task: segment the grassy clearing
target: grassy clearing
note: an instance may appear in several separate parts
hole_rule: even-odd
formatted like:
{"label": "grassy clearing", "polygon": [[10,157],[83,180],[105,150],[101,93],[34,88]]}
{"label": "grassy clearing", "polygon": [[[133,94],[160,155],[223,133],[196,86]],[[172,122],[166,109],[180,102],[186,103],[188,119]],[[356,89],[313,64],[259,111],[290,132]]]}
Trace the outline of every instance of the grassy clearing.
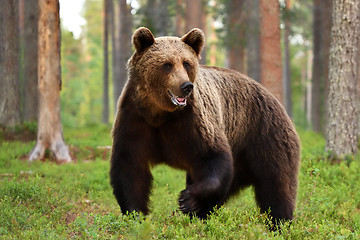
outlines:
{"label": "grassy clearing", "polygon": [[337,164],[333,164],[325,159],[323,154],[324,144],[322,137],[310,132],[300,131],[302,142],[302,160],[297,207],[295,218],[291,226],[285,227],[282,235],[270,233],[264,225],[267,216],[260,214],[254,200],[254,195],[251,188],[244,191],[215,212],[207,221],[193,220],[178,212],[177,200],[178,194],[185,186],[185,173],[165,166],[156,167],[153,171],[155,181],[151,199],[152,205],[152,214],[146,217],[126,216],[121,215],[109,184],[109,149],[102,147],[111,145],[110,127],[96,126],[83,129],[65,129],[66,142],[70,147],[75,163],[64,165],[57,165],[51,158],[43,162],[26,163],[26,156],[34,146],[35,142],[21,142],[21,138],[11,142],[4,139],[4,134],[0,134],[0,239],[202,239],[360,239],[360,159],[356,158]]}

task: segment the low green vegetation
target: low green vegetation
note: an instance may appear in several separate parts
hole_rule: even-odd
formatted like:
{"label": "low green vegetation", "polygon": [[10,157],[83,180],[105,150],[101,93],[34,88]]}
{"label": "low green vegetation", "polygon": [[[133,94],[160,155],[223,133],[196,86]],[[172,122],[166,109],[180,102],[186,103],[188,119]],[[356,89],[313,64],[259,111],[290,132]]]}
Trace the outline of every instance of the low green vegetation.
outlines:
{"label": "low green vegetation", "polygon": [[110,126],[94,126],[80,129],[64,129],[65,141],[69,146],[74,162],[70,164],[58,165],[50,158],[29,164],[26,160],[27,155],[35,144],[16,137],[10,142],[7,134],[0,132],[0,239],[360,239],[360,159],[356,157],[337,163],[328,160],[324,154],[324,141],[322,137],[310,132],[300,131],[302,142],[302,158],[297,208],[294,221],[290,226],[283,226],[282,234],[270,233],[265,226],[266,214],[259,214],[251,187],[232,199],[224,206],[216,210],[207,221],[192,219],[178,211],[177,198],[179,192],[185,187],[185,173],[165,166],[159,166],[153,169],[154,185],[151,201],[152,214],[146,217],[133,215],[127,216],[121,215],[110,185],[108,176],[110,151],[107,146],[111,146]]}

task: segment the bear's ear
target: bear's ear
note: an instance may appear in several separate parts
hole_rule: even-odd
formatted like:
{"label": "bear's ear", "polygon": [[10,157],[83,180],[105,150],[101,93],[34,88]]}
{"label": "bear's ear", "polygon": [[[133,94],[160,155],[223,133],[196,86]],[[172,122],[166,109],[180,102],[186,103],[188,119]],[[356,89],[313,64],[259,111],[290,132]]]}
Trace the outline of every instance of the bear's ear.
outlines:
{"label": "bear's ear", "polygon": [[152,33],[149,29],[144,27],[141,27],[137,29],[133,35],[132,39],[132,43],[134,46],[137,52],[139,53],[143,51],[147,48],[151,46],[155,41],[154,37]]}
{"label": "bear's ear", "polygon": [[181,38],[183,42],[190,46],[194,50],[198,57],[200,57],[200,54],[202,49],[204,45],[205,39],[203,31],[197,28],[194,28],[186,34]]}

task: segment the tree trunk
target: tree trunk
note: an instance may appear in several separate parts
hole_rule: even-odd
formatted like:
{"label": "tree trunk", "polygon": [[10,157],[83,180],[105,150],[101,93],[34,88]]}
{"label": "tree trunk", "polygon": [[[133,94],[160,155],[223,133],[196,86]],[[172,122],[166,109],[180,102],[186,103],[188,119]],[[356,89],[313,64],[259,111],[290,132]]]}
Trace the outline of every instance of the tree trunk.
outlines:
{"label": "tree trunk", "polygon": [[176,9],[175,22],[176,20],[175,27],[176,34],[178,37],[182,37],[185,33],[184,28],[184,13],[183,0],[177,0],[176,3]]}
{"label": "tree trunk", "polygon": [[103,85],[103,108],[102,121],[104,124],[108,124],[109,120],[109,63],[108,44],[109,40],[108,39],[109,34],[110,18],[110,9],[112,0],[104,0],[104,21],[103,19],[104,27],[104,35],[103,39],[104,43],[103,42],[104,46],[103,52],[104,56]]}
{"label": "tree trunk", "polygon": [[291,77],[290,56],[290,48],[289,43],[290,29],[290,25],[289,12],[291,8],[290,4],[290,0],[286,0],[286,5],[284,17],[284,34],[283,32],[284,40],[284,58],[283,75],[284,93],[285,107],[288,114],[291,119],[293,114],[292,111],[292,96],[291,81]]}
{"label": "tree trunk", "polygon": [[227,48],[227,52],[228,68],[236,70],[240,72],[244,72],[244,58],[245,36],[245,16],[244,16],[246,12],[243,10],[243,6],[244,0],[229,0],[227,6],[228,19],[227,28],[227,42],[226,44]]}
{"label": "tree trunk", "polygon": [[[204,33],[206,36],[206,18],[205,9],[203,5],[203,1],[201,0],[186,0],[186,11],[185,15],[186,19],[185,28],[185,32],[187,32],[194,28],[200,28]],[[204,48],[201,53],[201,57],[200,61],[201,65],[206,63],[206,46],[205,44]]]}
{"label": "tree trunk", "polygon": [[260,65],[260,48],[259,15],[259,0],[245,0],[244,5],[244,10],[248,13],[247,18],[246,40],[247,52],[247,75],[259,83],[260,81],[261,70]]}
{"label": "tree trunk", "polygon": [[19,65],[20,67],[19,54],[19,19],[18,21],[19,13],[19,2],[16,0],[3,0],[0,9],[0,87],[0,125],[7,127],[14,127],[19,124],[21,120],[20,108]]}
{"label": "tree trunk", "polygon": [[312,118],[311,113],[312,115],[312,105],[313,107],[312,100],[312,82],[308,80],[312,79],[312,76],[313,52],[312,50],[308,50],[307,57],[307,65],[306,70],[307,68],[306,75],[306,98],[305,103],[306,123],[310,123]]}
{"label": "tree trunk", "polygon": [[280,33],[280,8],[278,0],[259,0],[260,24],[260,42],[261,64],[261,83],[278,99],[280,103],[284,103],[283,95],[282,72],[281,48],[280,43],[281,34]]}
{"label": "tree trunk", "polygon": [[115,27],[113,49],[113,59],[115,60],[113,64],[113,68],[116,72],[113,76],[114,98],[115,106],[115,113],[116,109],[117,101],[119,97],[127,79],[127,71],[126,67],[128,59],[130,58],[132,53],[131,49],[132,23],[131,6],[126,3],[126,0],[120,0],[118,4],[118,11],[119,17],[115,16]]}
{"label": "tree trunk", "polygon": [[312,113],[312,117],[311,121],[313,130],[320,133],[324,132],[323,126],[324,124],[324,111],[325,113],[324,105],[326,97],[326,93],[328,89],[328,72],[330,40],[331,24],[331,1],[323,0],[314,0],[313,5],[313,40],[314,56],[313,61],[312,96],[313,100]]}
{"label": "tree trunk", "polygon": [[328,104],[329,82],[329,61],[330,47],[331,39],[332,17],[332,1],[322,0],[322,7],[323,11],[322,18],[322,29],[321,29],[323,37],[322,38],[322,46],[323,70],[323,81],[324,79],[323,88],[324,93],[322,101],[323,108],[322,115],[322,125],[321,130],[325,137],[326,123],[328,114],[327,112],[328,108]]}
{"label": "tree trunk", "polygon": [[60,30],[59,7],[59,1],[53,1],[39,0],[39,24],[38,35],[39,39],[38,66],[38,70],[39,82],[38,86],[39,96],[39,113],[38,124],[37,143],[29,158],[29,161],[44,158],[45,150],[49,148],[59,163],[70,162],[71,158],[63,139],[61,119],[60,118],[60,101],[61,79],[60,50]]}
{"label": "tree trunk", "polygon": [[341,158],[349,154],[355,154],[358,150],[358,102],[357,89],[359,52],[360,20],[360,0],[355,0],[349,1],[334,0],[333,13],[333,22],[331,42],[329,73],[330,80],[328,104],[328,118],[326,136],[326,151],[330,151],[333,155]]}
{"label": "tree trunk", "polygon": [[114,1],[113,3],[112,1],[113,7],[109,10],[111,10],[110,15],[111,13],[111,27],[112,49],[112,72],[113,90],[114,112],[116,115],[117,107],[117,101],[120,95],[121,91],[120,71],[119,64],[120,58],[119,54],[120,38],[120,22],[119,3],[118,1]]}
{"label": "tree trunk", "polygon": [[36,122],[38,115],[38,72],[37,74],[38,60],[37,58],[38,54],[38,0],[24,0],[24,32],[23,37],[24,59],[24,64],[23,77],[24,81],[23,88],[23,120],[29,122]]}
{"label": "tree trunk", "polygon": [[[360,109],[360,41],[359,39],[358,46],[358,50],[359,48],[358,55],[358,72],[357,89],[358,93],[357,95],[358,99],[357,103],[358,101],[357,109]],[[358,110],[358,132],[360,132],[360,110]],[[360,26],[359,27],[360,29]]]}
{"label": "tree trunk", "polygon": [[168,8],[169,4],[169,0],[147,0],[147,2],[145,10],[145,21],[147,26],[148,26],[155,36],[164,36],[168,35],[169,25],[170,21],[171,22]]}
{"label": "tree trunk", "polygon": [[312,110],[311,117],[312,115],[311,121],[313,130],[317,132],[321,132],[321,103],[322,93],[321,88],[324,81],[323,76],[323,67],[324,65],[322,55],[322,30],[321,32],[322,26],[322,8],[321,4],[322,0],[314,0],[313,3],[313,51],[314,55],[313,59],[312,90]]}

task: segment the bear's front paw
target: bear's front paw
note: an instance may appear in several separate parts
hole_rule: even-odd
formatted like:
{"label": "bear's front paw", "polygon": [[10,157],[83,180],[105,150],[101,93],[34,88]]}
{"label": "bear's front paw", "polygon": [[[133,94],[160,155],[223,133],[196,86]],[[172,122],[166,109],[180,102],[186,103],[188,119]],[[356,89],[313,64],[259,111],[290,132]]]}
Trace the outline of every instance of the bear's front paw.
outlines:
{"label": "bear's front paw", "polygon": [[192,195],[190,190],[188,189],[184,189],[180,194],[179,201],[180,211],[181,211],[185,214],[189,214],[196,213],[197,208],[197,203],[193,196]]}
{"label": "bear's front paw", "polygon": [[190,189],[187,188],[180,193],[179,201],[180,211],[184,213],[185,214],[189,214],[191,217],[196,216],[200,218],[204,218],[206,215],[206,213],[203,213],[203,212],[199,203],[194,197],[194,194],[192,194]]}

